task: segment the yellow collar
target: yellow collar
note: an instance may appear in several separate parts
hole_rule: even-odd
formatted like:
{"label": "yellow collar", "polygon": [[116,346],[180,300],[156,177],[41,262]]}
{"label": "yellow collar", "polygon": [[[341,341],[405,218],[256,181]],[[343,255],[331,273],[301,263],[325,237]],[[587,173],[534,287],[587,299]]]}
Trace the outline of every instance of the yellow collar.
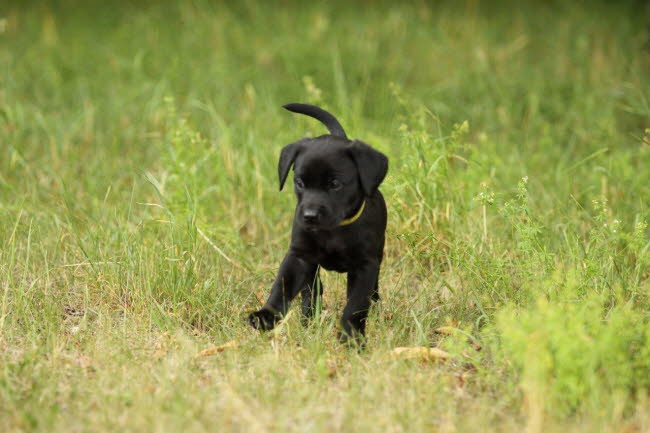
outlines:
{"label": "yellow collar", "polygon": [[359,219],[363,212],[365,205],[365,199],[359,209],[355,215],[347,219],[345,219],[338,225],[342,226],[345,226],[353,223],[357,220]]}

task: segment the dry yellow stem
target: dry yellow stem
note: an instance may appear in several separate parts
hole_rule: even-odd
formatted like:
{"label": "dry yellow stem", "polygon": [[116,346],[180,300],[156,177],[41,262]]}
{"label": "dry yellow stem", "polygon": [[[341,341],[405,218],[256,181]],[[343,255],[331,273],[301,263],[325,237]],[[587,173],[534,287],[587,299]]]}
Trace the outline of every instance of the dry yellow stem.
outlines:
{"label": "dry yellow stem", "polygon": [[446,360],[452,357],[449,353],[437,348],[421,347],[398,347],[393,349],[390,353],[392,357],[400,359],[417,359],[431,361],[442,360]]}
{"label": "dry yellow stem", "polygon": [[208,348],[203,350],[196,355],[197,358],[202,357],[214,355],[223,351],[229,348],[233,348],[238,346],[238,342],[235,340],[226,343],[218,346]]}
{"label": "dry yellow stem", "polygon": [[435,333],[445,335],[451,335],[458,330],[456,328],[449,326],[442,326],[444,327],[440,327],[435,330]]}

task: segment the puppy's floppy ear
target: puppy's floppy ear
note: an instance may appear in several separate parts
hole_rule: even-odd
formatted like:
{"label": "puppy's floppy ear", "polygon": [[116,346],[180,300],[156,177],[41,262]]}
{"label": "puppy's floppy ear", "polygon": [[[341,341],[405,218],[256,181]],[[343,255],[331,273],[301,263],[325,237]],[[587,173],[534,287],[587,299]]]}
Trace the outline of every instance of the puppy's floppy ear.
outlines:
{"label": "puppy's floppy ear", "polygon": [[281,151],[278,164],[278,168],[279,182],[280,190],[282,190],[290,168],[294,162],[298,154],[303,147],[304,143],[304,140],[301,140],[290,144],[284,147]]}
{"label": "puppy's floppy ear", "polygon": [[356,140],[351,143],[349,152],[357,167],[362,187],[366,195],[369,196],[376,190],[386,176],[388,168],[388,159],[385,155],[366,144],[360,141]]}

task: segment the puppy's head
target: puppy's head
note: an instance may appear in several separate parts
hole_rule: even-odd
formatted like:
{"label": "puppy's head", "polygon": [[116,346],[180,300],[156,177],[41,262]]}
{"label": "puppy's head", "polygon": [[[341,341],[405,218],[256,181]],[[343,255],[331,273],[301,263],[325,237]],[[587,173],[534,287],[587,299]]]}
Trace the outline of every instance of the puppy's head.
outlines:
{"label": "puppy's head", "polygon": [[359,209],[365,198],[373,194],[384,179],[388,168],[388,160],[386,156],[362,142],[332,135],[327,135],[315,138],[304,139],[286,146],[281,151],[278,167],[280,190],[283,188],[291,166],[294,165],[294,188],[298,201],[296,221],[307,230],[328,230],[340,225],[343,220],[355,214]]}

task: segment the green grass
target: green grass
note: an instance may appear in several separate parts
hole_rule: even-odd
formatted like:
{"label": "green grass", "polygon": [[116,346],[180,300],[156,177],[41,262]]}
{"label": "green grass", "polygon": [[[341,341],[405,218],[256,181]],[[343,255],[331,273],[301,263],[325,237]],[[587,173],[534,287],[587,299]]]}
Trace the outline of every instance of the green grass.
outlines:
{"label": "green grass", "polygon": [[[120,8],[69,1],[0,7],[0,431],[436,431],[447,432],[650,431],[650,244],[648,227],[650,195],[650,80],[642,2],[529,2],[348,3],[344,2],[126,3]],[[324,305],[315,322],[303,328],[295,308],[277,331],[260,335],[244,322],[267,293],[288,243],[294,198],[290,191],[277,192],[276,165],[280,149],[292,140],[325,132],[317,122],[285,112],[280,105],[293,101],[319,104],[335,113],[351,137],[362,139],[389,155],[391,168],[382,188],[389,207],[387,242],[380,282],[382,300],[370,313],[367,350],[359,352],[339,346],[335,329],[344,303],[345,277],[324,274]],[[391,358],[395,346],[439,346],[453,355],[448,362],[427,362]],[[198,356],[202,350],[233,341],[237,344],[211,356]],[[447,336],[434,332],[444,325],[462,330]],[[483,348],[477,352],[467,335]]]}

